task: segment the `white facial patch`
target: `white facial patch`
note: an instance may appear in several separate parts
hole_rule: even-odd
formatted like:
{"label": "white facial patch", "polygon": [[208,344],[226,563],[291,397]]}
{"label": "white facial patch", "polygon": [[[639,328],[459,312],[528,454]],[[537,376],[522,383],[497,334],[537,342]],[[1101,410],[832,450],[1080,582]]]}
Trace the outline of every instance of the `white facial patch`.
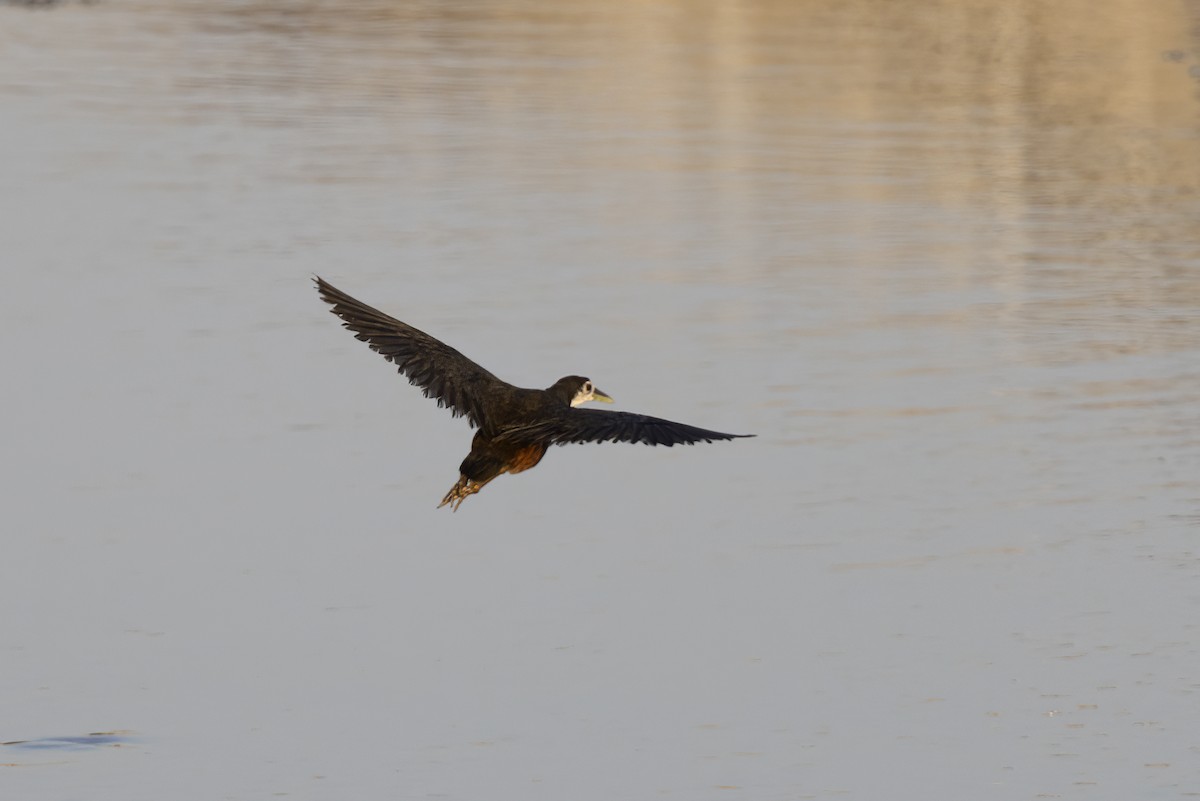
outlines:
{"label": "white facial patch", "polygon": [[577,392],[571,402],[571,407],[576,407],[593,399],[594,397],[594,387],[590,381],[586,381],[582,387]]}

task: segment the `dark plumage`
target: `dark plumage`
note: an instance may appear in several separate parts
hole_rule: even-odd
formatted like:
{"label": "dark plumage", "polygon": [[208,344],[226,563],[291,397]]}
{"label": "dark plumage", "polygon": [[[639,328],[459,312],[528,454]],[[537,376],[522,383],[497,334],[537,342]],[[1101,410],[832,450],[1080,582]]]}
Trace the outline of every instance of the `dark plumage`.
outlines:
{"label": "dark plumage", "polygon": [[356,337],[397,365],[401,373],[456,416],[465,416],[476,430],[470,454],[460,464],[460,478],[439,505],[454,503],[454,511],[469,496],[503,473],[516,473],[536,466],[550,445],[611,441],[670,446],[754,436],[722,433],[640,414],[574,408],[591,400],[612,402],[611,398],[594,387],[589,379],[579,376],[566,376],[547,389],[522,389],[506,383],[444,343],[353,298],[318,277],[314,279],[322,299],[331,305],[331,310]]}

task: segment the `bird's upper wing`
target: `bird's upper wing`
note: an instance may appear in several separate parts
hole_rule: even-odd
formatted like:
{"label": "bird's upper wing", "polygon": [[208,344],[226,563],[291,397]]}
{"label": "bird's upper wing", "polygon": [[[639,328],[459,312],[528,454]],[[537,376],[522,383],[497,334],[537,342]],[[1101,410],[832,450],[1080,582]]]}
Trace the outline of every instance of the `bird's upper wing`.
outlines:
{"label": "bird's upper wing", "polygon": [[497,439],[525,442],[536,441],[545,445],[592,442],[626,442],[670,446],[678,444],[690,444],[754,436],[722,433],[650,416],[632,413],[587,409],[569,408],[551,417],[534,423],[505,430]]}
{"label": "bird's upper wing", "polygon": [[425,395],[436,399],[439,405],[450,409],[455,416],[466,416],[474,427],[481,428],[484,424],[483,398],[503,382],[459,352],[431,336],[365,304],[317,277],[315,281],[322,299],[331,305],[331,310],[355,336],[396,365],[412,384],[421,387]]}

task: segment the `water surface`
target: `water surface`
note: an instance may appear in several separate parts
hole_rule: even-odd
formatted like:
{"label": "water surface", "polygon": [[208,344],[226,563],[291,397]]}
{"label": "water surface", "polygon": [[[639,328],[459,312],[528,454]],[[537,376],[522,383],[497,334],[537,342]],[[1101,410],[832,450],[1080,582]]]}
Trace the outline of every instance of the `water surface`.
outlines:
{"label": "water surface", "polygon": [[[1199,8],[1193,3],[678,3],[107,2],[0,7],[0,216],[9,288],[0,298],[5,343],[6,557],[0,562],[2,742],[50,743],[121,731],[120,748],[4,749],[0,785],[6,799],[423,798],[474,799],[1180,798],[1200,787],[1196,539],[1200,514]],[[566,373],[589,375],[624,408],[759,437],[697,448],[557,448],[536,471],[497,480],[454,515],[434,507],[455,479],[471,433],[335,324],[311,289],[312,273],[438,336],[511,382],[544,387]]]}

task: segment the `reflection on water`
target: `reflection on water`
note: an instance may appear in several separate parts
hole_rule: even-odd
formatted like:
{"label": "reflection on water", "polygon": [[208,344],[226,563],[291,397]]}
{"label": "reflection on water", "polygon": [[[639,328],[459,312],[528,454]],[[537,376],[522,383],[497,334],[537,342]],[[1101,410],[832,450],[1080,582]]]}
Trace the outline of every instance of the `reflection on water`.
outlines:
{"label": "reflection on water", "polygon": [[[1162,797],[1199,783],[1185,707],[1197,684],[1194,542],[1200,497],[1200,6],[1192,2],[852,2],[448,3],[105,0],[32,9],[0,3],[0,102],[5,112],[0,217],[19,290],[0,300],[0,325],[19,348],[10,367],[11,540],[0,600],[16,613],[0,632],[13,733],[124,726],[172,741],[134,766],[148,799],[195,771],[194,759],[229,766],[196,797],[381,797],[403,777],[409,795],[605,798],[650,796],[800,798],[958,797]],[[452,480],[465,432],[335,329],[307,284],[315,272],[441,336],[514,383],[541,386],[570,371],[591,375],[627,408],[760,436],[750,446],[672,454],[604,448],[548,455],[562,470],[514,481],[453,525],[421,505]]]}

